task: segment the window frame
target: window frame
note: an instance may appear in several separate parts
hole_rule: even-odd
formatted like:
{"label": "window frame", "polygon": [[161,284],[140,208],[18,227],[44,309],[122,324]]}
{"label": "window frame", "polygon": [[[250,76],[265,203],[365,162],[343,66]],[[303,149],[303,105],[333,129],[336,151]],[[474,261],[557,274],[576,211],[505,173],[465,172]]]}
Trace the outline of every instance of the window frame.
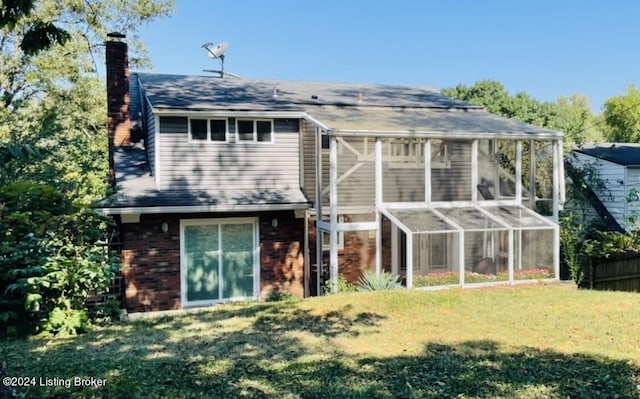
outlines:
{"label": "window frame", "polygon": [[[235,135],[236,143],[243,143],[266,144],[273,144],[275,138],[274,123],[274,119],[256,118],[236,118],[235,123]],[[240,139],[239,123],[251,121],[253,125],[252,140],[246,140]],[[268,122],[270,125],[270,130],[269,134],[270,140],[264,141],[258,140],[258,122]]]}
{"label": "window frame", "polygon": [[[200,144],[205,143],[218,144],[229,143],[229,123],[228,118],[204,117],[188,117],[188,125],[187,123],[188,130],[187,134],[188,134],[189,143],[195,143]],[[192,121],[195,120],[206,121],[207,130],[206,139],[194,139],[192,129]],[[212,140],[211,121],[223,121],[225,125],[224,140]]]}

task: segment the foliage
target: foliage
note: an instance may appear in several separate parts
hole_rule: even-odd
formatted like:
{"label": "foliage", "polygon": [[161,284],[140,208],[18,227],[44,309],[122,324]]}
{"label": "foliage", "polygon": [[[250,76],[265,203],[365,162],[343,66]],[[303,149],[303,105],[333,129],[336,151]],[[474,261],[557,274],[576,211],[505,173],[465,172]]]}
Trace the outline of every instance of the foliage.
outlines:
{"label": "foliage", "polygon": [[637,398],[640,393],[640,352],[637,323],[640,298],[637,294],[578,290],[563,285],[467,290],[367,292],[349,296],[323,296],[284,306],[278,303],[229,303],[202,312],[137,320],[98,328],[84,335],[63,339],[0,340],[0,358],[7,362],[9,376],[53,376],[64,379],[77,377],[103,379],[105,384],[95,387],[38,385],[19,389],[29,398],[191,398],[195,397],[230,398],[460,398],[564,399]]}
{"label": "foliage", "polygon": [[629,142],[636,143],[640,142],[640,90],[633,85],[629,85],[626,89],[623,95],[611,97],[606,100],[604,107],[603,116],[607,126],[606,135],[607,140],[611,142]]}
{"label": "foliage", "polygon": [[[86,204],[104,196],[107,186],[107,161],[106,98],[104,85],[99,76],[99,61],[103,60],[104,41],[108,32],[119,31],[127,33],[131,54],[131,64],[142,66],[149,64],[137,32],[142,25],[158,17],[168,15],[173,9],[173,0],[86,0],[24,0],[2,3],[3,18],[10,19],[10,23],[0,24],[0,146],[8,148],[24,148],[37,149],[44,155],[35,162],[22,156],[13,156],[0,172],[0,185],[9,184],[21,179],[27,179],[51,185],[69,197]],[[54,42],[44,50],[32,53],[21,47],[28,29],[40,22],[50,22],[69,35],[70,39],[60,44],[53,34],[47,34]],[[18,4],[18,10],[5,13],[13,4]]]}
{"label": "foliage", "polygon": [[[456,271],[448,271],[446,272],[435,272],[420,276],[414,276],[413,283],[413,287],[429,287],[455,285],[460,285],[460,273]],[[509,281],[509,271],[501,271],[496,274],[485,274],[468,271],[464,271],[464,280],[465,284],[489,283],[499,281]],[[553,274],[548,268],[536,268],[530,269],[515,270],[513,274],[515,280],[540,280],[554,278]]]}
{"label": "foliage", "polygon": [[561,97],[555,102],[541,102],[534,99],[524,92],[519,92],[511,96],[500,82],[492,80],[481,80],[470,86],[460,84],[452,88],[442,88],[442,94],[480,106],[489,112],[541,127],[560,131],[565,133],[565,140],[579,145],[586,141],[596,141],[603,135],[595,129],[596,123],[587,99],[585,96],[574,94],[568,97]]}
{"label": "foliage", "polygon": [[356,282],[357,291],[372,291],[395,290],[403,288],[399,281],[399,276],[393,274],[388,272],[381,272],[378,276],[375,271],[370,270],[366,270]]}
{"label": "foliage", "polygon": [[628,234],[605,231],[596,231],[594,237],[587,240],[584,245],[584,251],[586,255],[596,258],[607,258],[615,254],[627,253],[629,252],[640,253],[640,231],[636,230]]}
{"label": "foliage", "polygon": [[[50,21],[34,20],[36,21],[27,21],[22,39],[20,43],[20,48],[28,55],[33,55],[56,44],[62,45],[70,39],[70,35],[65,30],[61,29]],[[28,19],[34,8],[34,0],[5,0],[0,5],[0,28],[7,27],[14,28],[21,22]]]}
{"label": "foliage", "polygon": [[346,278],[343,276],[338,276],[337,281],[337,288],[338,289],[334,290],[334,285],[331,279],[326,280],[324,284],[325,286],[325,293],[329,294],[338,293],[354,292],[357,291],[356,285],[347,282]]}
{"label": "foliage", "polygon": [[52,310],[44,324],[43,330],[53,333],[61,337],[73,336],[81,333],[85,333],[91,330],[91,323],[87,315],[87,311],[83,309],[58,308],[58,307]]}
{"label": "foliage", "polygon": [[586,235],[584,226],[580,223],[574,214],[570,213],[560,219],[560,234],[561,256],[562,261],[567,269],[570,277],[578,286],[584,278],[584,266],[586,262],[584,250]]}
{"label": "foliage", "polygon": [[298,302],[302,300],[299,296],[293,295],[292,294],[280,291],[274,291],[269,296],[268,295],[267,302],[275,302],[294,303]]}
{"label": "foliage", "polygon": [[103,244],[108,220],[101,216],[78,207],[62,194],[51,187],[41,184],[29,182],[19,182],[0,188],[0,229],[3,233],[3,239],[0,243],[0,302],[3,306],[0,311],[0,327],[4,334],[21,334],[39,327],[60,329],[67,333],[77,325],[76,319],[69,319],[71,325],[60,327],[59,322],[51,320],[55,309],[63,310],[68,315],[73,310],[84,310],[84,298],[90,292],[96,292],[106,289],[117,271],[116,260]]}

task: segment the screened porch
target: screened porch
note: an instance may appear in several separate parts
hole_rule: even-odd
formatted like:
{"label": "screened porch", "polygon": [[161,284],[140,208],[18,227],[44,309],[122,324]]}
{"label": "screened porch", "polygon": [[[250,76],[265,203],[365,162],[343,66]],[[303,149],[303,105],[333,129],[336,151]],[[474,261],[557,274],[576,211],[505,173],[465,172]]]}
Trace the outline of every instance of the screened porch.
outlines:
{"label": "screened porch", "polygon": [[[361,113],[361,120],[335,119],[336,128],[316,127],[316,172],[315,209],[308,215],[316,233],[311,272],[318,274],[313,282],[321,293],[324,281],[331,280],[336,288],[338,276],[348,276],[349,283],[366,270],[395,273],[406,287],[465,286],[480,284],[513,284],[524,280],[559,279],[559,241],[558,214],[564,199],[562,152],[562,137],[560,133],[534,127],[481,112],[445,112],[425,110],[409,115],[390,109],[373,111]],[[407,130],[391,129],[392,114],[397,116],[396,123],[408,117],[413,125]],[[376,120],[380,122],[377,130],[373,128]]]}

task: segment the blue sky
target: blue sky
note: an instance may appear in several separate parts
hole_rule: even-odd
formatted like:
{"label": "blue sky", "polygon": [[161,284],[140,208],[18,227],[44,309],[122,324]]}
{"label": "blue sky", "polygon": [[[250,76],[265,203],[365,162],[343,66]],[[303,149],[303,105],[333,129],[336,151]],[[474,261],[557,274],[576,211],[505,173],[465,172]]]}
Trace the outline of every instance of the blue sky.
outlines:
{"label": "blue sky", "polygon": [[176,0],[176,12],[172,17],[156,21],[141,29],[141,37],[150,52],[154,73],[205,74],[202,69],[219,69],[219,63],[209,58],[201,47],[204,42],[229,42],[225,63],[226,70],[247,78],[256,78],[414,85],[431,86],[440,89],[461,83],[469,85],[483,79],[499,80],[512,94],[522,90],[538,100],[549,101],[576,93],[588,96],[595,113],[599,113],[606,98],[622,94],[628,84],[640,84],[640,1],[570,1],[414,0],[378,1],[336,0]]}

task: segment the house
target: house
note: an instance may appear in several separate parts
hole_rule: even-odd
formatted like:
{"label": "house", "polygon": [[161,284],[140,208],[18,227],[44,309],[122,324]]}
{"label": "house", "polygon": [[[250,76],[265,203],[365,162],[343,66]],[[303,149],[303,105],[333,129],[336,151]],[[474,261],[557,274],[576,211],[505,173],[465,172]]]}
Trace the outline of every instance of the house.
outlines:
{"label": "house", "polygon": [[109,103],[109,143],[110,175],[116,192],[98,203],[101,210],[119,222],[122,245],[122,271],[125,283],[126,306],[129,311],[159,310],[204,305],[231,300],[264,298],[277,291],[302,296],[322,294],[327,280],[336,284],[339,276],[353,283],[366,269],[397,274],[406,287],[447,284],[461,286],[483,282],[514,283],[546,270],[544,277],[559,278],[559,245],[558,212],[563,200],[562,134],[492,115],[475,106],[445,97],[430,88],[377,85],[238,79],[232,77],[129,74],[124,37],[113,34],[107,42],[107,80]]}
{"label": "house", "polygon": [[585,181],[585,186],[595,194],[591,203],[594,208],[602,207],[607,213],[599,212],[590,216],[604,222],[608,230],[628,232],[637,228],[640,214],[640,144],[624,143],[604,143],[602,144],[590,144],[574,150],[572,162],[578,168],[586,168],[593,172],[588,175],[593,176]]}

